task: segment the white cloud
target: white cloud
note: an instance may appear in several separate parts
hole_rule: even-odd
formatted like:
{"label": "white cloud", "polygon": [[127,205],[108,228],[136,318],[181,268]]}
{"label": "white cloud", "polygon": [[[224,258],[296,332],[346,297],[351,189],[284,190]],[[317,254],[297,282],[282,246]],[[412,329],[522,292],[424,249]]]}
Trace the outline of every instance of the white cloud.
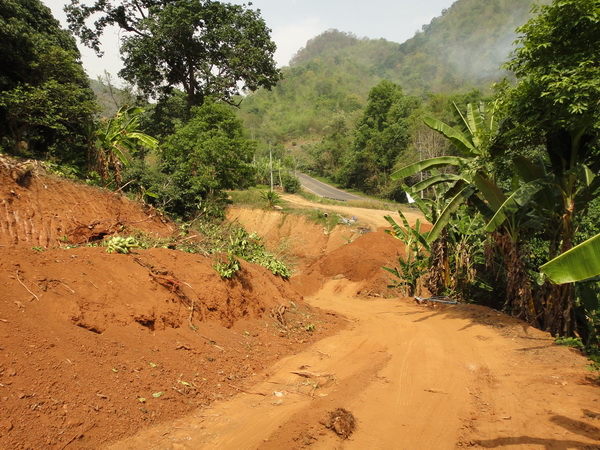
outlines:
{"label": "white cloud", "polygon": [[273,41],[277,44],[277,50],[275,54],[275,59],[279,67],[288,65],[291,58],[297,53],[299,49],[305,46],[307,41],[326,30],[325,25],[317,18],[310,18],[299,23],[291,24],[281,27],[273,31],[272,36]]}

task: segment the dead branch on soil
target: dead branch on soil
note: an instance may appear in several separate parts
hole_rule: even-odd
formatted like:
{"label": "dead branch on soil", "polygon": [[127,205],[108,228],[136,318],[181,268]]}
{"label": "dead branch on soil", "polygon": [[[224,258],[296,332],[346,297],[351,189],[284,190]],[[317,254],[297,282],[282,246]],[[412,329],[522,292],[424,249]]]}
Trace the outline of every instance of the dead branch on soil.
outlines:
{"label": "dead branch on soil", "polygon": [[290,371],[290,373],[300,376],[304,378],[326,378],[334,376],[332,375],[334,374],[326,373],[317,373],[301,370],[303,371]]}
{"label": "dead branch on soil", "polygon": [[216,341],[206,336],[202,335],[197,335],[200,337],[206,340],[210,343],[216,348],[222,351],[224,351],[226,350],[222,347],[216,344]]}
{"label": "dead branch on soil", "polygon": [[59,280],[58,281],[66,287],[71,293],[75,294],[75,291],[69,287],[67,283],[63,281]]}
{"label": "dead branch on soil", "polygon": [[19,272],[17,269],[16,273],[16,277],[19,283],[37,300],[39,301],[39,297],[30,290],[21,280],[19,276]]}
{"label": "dead branch on soil", "polygon": [[267,394],[260,392],[254,392],[243,389],[235,386],[231,384],[228,384],[230,387],[238,391],[249,394],[256,395],[267,396]]}
{"label": "dead branch on soil", "polygon": [[270,317],[277,322],[280,326],[285,328],[287,326],[285,318],[285,314],[287,310],[287,306],[285,305],[279,305],[279,306],[272,308],[270,312]]}
{"label": "dead branch on soil", "polygon": [[97,425],[94,423],[86,429],[85,430],[83,429],[85,424],[81,426],[79,431],[71,438],[61,447],[61,450],[63,450],[66,448],[77,439],[78,439],[84,435],[85,433],[89,431]]}
{"label": "dead branch on soil", "polygon": [[183,292],[182,285],[186,286],[194,293],[197,298],[200,298],[198,294],[189,283],[179,280],[170,271],[160,271],[154,268],[151,264],[143,262],[135,256],[134,261],[146,269],[153,281],[168,289],[170,293],[178,297],[181,302],[189,309],[188,321],[191,328],[195,328],[193,324],[193,315],[195,311],[201,312],[196,307],[196,303],[195,299],[191,298]]}

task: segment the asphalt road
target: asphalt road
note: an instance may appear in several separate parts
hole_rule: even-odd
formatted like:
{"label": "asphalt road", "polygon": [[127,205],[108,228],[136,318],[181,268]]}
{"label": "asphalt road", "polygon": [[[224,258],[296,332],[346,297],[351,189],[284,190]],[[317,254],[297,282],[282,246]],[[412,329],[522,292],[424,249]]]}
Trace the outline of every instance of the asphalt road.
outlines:
{"label": "asphalt road", "polygon": [[356,200],[364,199],[362,197],[349,193],[319,181],[307,175],[298,172],[298,177],[303,188],[308,191],[316,195],[323,197],[341,201]]}

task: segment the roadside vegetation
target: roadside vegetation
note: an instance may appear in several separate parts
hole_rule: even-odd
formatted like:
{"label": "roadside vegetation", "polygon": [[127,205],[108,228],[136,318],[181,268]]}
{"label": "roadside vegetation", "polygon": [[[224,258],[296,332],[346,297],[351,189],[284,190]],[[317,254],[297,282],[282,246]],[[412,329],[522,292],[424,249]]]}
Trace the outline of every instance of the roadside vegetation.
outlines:
{"label": "roadside vegetation", "polygon": [[[239,258],[261,264],[285,279],[290,270],[243,229],[223,227],[224,210],[231,200],[271,208],[280,204],[279,191],[299,193],[298,169],[384,201],[372,206],[386,210],[386,202],[406,203],[408,194],[434,228],[426,232],[389,218],[393,234],[407,244],[407,257],[388,269],[411,296],[422,290],[500,309],[596,354],[600,339],[599,231],[600,215],[600,72],[599,0],[554,0],[540,3],[529,12],[530,0],[492,1],[461,0],[403,45],[365,40],[333,30],[309,42],[286,69],[277,69],[273,57],[275,46],[260,13],[249,6],[182,1],[126,0],[118,5],[100,0],[89,6],[73,0],[66,6],[71,31],[63,30],[40,0],[0,0],[0,55],[5,63],[0,71],[0,150],[14,158],[43,160],[52,172],[118,191],[153,206],[182,223],[185,232],[202,238],[153,243],[141,236],[122,236],[108,244],[111,251],[160,246],[215,255],[214,268],[226,279],[240,270]],[[82,67],[75,37],[100,53],[100,37],[109,24],[121,28],[124,87],[117,87],[109,75],[90,83]],[[465,40],[476,47],[512,36],[520,36],[500,71],[474,78],[478,57],[475,49],[466,62],[454,47],[444,55],[447,70],[433,64],[446,42]],[[328,227],[335,225],[336,214],[312,213]],[[367,63],[374,69],[366,75],[359,67]],[[465,36],[467,23],[473,35]]]}
{"label": "roadside vegetation", "polygon": [[[411,238],[420,244],[411,252],[427,260],[427,277],[423,272],[422,265],[402,260],[399,276],[408,281],[420,276],[432,295],[451,295],[469,301],[487,302],[557,336],[574,337],[597,359],[600,340],[599,301],[600,249],[597,226],[586,226],[590,216],[598,217],[600,189],[600,151],[599,132],[600,76],[596,47],[600,42],[600,15],[597,1],[556,0],[550,5],[535,8],[537,15],[519,29],[521,39],[505,66],[517,76],[516,84],[505,82],[496,86],[497,93],[491,102],[468,103],[465,108],[455,105],[463,123],[456,128],[434,118],[426,117],[424,123],[452,143],[455,154],[421,160],[398,169],[390,178],[408,184],[410,176],[425,172],[424,180],[403,188],[414,198],[424,214],[434,225],[430,233],[396,234],[408,244]],[[440,169],[451,167],[445,174]]]}

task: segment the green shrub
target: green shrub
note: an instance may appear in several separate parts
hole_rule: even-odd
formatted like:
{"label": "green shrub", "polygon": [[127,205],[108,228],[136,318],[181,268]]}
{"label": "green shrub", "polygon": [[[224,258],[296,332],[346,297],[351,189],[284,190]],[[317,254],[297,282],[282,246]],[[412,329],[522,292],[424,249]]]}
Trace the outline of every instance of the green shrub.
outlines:
{"label": "green shrub", "polygon": [[287,172],[282,175],[282,181],[285,192],[294,194],[300,191],[301,187],[301,183],[298,177],[288,172]]}

